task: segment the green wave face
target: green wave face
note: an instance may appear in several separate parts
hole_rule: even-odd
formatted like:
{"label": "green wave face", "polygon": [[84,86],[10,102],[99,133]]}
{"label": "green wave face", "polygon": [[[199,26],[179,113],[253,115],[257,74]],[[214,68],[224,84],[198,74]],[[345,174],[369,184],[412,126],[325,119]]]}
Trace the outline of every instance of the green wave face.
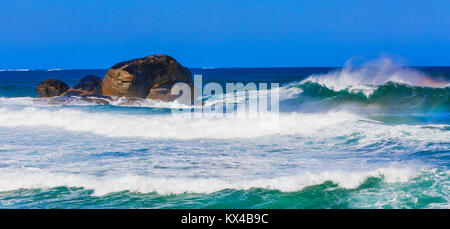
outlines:
{"label": "green wave face", "polygon": [[366,94],[362,91],[349,88],[342,90],[336,91],[327,87],[314,82],[305,82],[300,84],[288,86],[300,88],[304,91],[301,95],[303,98],[303,103],[314,102],[326,107],[335,107],[347,104],[356,105],[360,107],[373,108],[386,111],[407,111],[430,112],[450,112],[450,87],[441,88],[423,87],[391,82],[377,86],[369,86],[373,88],[370,94]]}

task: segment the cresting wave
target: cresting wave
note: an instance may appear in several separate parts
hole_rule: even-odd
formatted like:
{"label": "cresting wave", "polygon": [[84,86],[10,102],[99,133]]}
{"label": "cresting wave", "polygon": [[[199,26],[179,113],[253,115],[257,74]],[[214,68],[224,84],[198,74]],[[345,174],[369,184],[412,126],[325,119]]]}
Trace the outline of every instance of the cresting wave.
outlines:
{"label": "cresting wave", "polygon": [[369,178],[373,177],[383,179],[386,183],[406,182],[422,172],[409,168],[380,168],[375,170],[365,171],[341,171],[339,170],[314,173],[307,172],[296,175],[273,178],[264,178],[247,180],[243,179],[226,180],[218,178],[163,178],[129,175],[98,177],[91,176],[59,173],[51,173],[38,169],[32,169],[16,171],[12,171],[7,169],[2,169],[0,173],[0,192],[22,189],[32,189],[62,187],[80,187],[91,190],[94,190],[93,195],[99,196],[122,191],[126,191],[144,193],[150,193],[155,192],[161,195],[189,193],[211,193],[227,189],[244,190],[254,188],[260,188],[285,192],[292,192],[299,191],[309,186],[317,185],[330,181],[345,189],[353,189],[358,187]]}
{"label": "cresting wave", "polygon": [[358,105],[362,107],[370,106],[379,110],[391,111],[402,110],[406,110],[432,112],[450,112],[450,87],[440,88],[412,86],[405,84],[390,82],[380,85],[370,87],[370,94],[365,94],[364,92],[350,88],[339,90],[334,90],[320,84],[307,81],[300,84],[290,85],[290,87],[297,87],[302,89],[301,100],[302,103],[314,102],[319,102],[322,107],[332,108],[343,105]]}
{"label": "cresting wave", "polygon": [[325,74],[312,75],[301,81],[288,84],[285,88],[297,88],[302,90],[301,95],[297,99],[297,103],[302,105],[310,103],[316,108],[321,107],[327,109],[333,108],[344,105],[356,105],[373,109],[388,111],[404,110],[423,112],[450,112],[450,82],[446,79],[441,78],[435,79],[415,70],[404,68],[395,67],[389,60],[384,60],[383,64],[377,67],[366,67],[358,68],[346,67],[341,70],[332,72]]}
{"label": "cresting wave", "polygon": [[316,83],[326,87],[329,89],[336,91],[340,91],[345,90],[364,93],[367,96],[373,93],[375,86],[383,85],[391,82],[413,86],[440,88],[450,87],[450,81],[443,79],[433,79],[425,74],[413,69],[399,67],[395,66],[390,59],[380,59],[376,66],[372,66],[356,68],[351,66],[347,66],[340,70],[331,72],[326,74],[317,74],[313,75],[300,82],[303,83],[307,82]]}

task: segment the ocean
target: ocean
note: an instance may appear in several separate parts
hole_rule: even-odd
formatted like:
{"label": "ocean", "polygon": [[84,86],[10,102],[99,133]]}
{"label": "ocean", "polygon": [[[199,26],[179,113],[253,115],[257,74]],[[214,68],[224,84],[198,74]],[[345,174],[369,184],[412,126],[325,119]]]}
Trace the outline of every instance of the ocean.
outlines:
{"label": "ocean", "polygon": [[[262,116],[255,118],[184,118],[171,115],[171,109],[177,104],[146,100],[131,100],[116,98],[111,104],[101,105],[72,97],[60,99],[38,98],[35,89],[40,82],[50,78],[60,79],[73,87],[85,75],[104,76],[107,70],[0,70],[0,208],[279,208],[450,208],[450,67],[382,67],[308,68],[192,68],[192,74],[202,74],[204,84],[215,82],[221,85],[235,82],[252,83],[279,83],[279,88],[237,94],[242,97],[225,102],[230,104],[245,103],[249,95],[279,92],[279,112],[269,115],[277,115],[278,121],[275,127]],[[215,103],[215,97],[203,98],[206,106]]]}

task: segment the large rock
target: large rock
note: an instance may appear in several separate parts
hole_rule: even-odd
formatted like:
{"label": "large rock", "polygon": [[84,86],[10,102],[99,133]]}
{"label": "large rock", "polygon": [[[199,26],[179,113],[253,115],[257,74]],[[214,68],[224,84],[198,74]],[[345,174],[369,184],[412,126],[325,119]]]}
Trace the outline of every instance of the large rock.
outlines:
{"label": "large rock", "polygon": [[152,55],[149,56],[119,63],[109,69],[102,83],[102,93],[106,96],[112,96],[135,97],[153,99],[158,99],[166,101],[171,101],[177,98],[177,96],[170,96],[170,89],[175,83],[182,82],[192,85],[192,81],[191,72],[186,68],[181,65],[172,57],[165,55]]}
{"label": "large rock", "polygon": [[78,84],[77,84],[72,88],[70,88],[67,92],[62,95],[66,96],[77,96],[98,95],[102,95],[102,79],[96,76],[92,75],[88,75],[81,79]]}
{"label": "large rock", "polygon": [[54,79],[49,79],[39,84],[36,89],[39,98],[46,97],[51,97],[60,96],[69,90],[70,87],[62,81]]}

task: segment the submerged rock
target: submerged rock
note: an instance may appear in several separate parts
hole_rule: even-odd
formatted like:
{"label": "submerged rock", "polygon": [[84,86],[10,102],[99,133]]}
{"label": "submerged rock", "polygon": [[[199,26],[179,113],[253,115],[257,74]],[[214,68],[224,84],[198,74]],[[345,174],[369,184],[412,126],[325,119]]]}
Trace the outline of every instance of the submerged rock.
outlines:
{"label": "submerged rock", "polygon": [[56,79],[49,79],[39,84],[36,89],[39,98],[61,96],[71,88],[68,85],[61,81]]}
{"label": "submerged rock", "polygon": [[105,96],[100,96],[94,95],[96,96],[81,96],[81,100],[88,102],[97,104],[102,105],[106,105],[111,103],[112,99],[111,97]]}
{"label": "submerged rock", "polygon": [[69,89],[64,95],[65,96],[76,96],[97,95],[102,95],[102,79],[96,76],[92,75],[88,75],[88,76],[83,77],[74,87]]}
{"label": "submerged rock", "polygon": [[45,99],[40,99],[36,101],[40,104],[51,105],[78,105],[87,104],[84,102],[87,102],[93,104],[103,105],[110,104],[114,101],[114,98],[98,95],[89,95],[85,96],[62,96],[52,97]]}
{"label": "submerged rock", "polygon": [[170,88],[175,84],[180,82],[192,84],[191,72],[186,68],[181,65],[172,57],[165,55],[152,55],[149,56],[119,63],[109,69],[102,83],[102,93],[106,96],[113,96],[134,97],[152,99],[159,99],[165,101],[172,101],[179,96],[170,96]]}
{"label": "submerged rock", "polygon": [[[149,99],[155,99],[163,101],[173,101],[183,94],[181,92],[180,95],[172,95],[170,90],[174,89],[175,91],[182,90],[183,90],[183,87],[178,84],[173,84],[175,85],[165,85],[163,86],[157,85],[150,89],[149,93],[146,98]],[[193,83],[187,83],[188,86],[190,90],[190,97],[185,97],[186,101],[180,101],[181,103],[186,104],[192,105],[195,100],[198,96],[197,91],[194,86]]]}

